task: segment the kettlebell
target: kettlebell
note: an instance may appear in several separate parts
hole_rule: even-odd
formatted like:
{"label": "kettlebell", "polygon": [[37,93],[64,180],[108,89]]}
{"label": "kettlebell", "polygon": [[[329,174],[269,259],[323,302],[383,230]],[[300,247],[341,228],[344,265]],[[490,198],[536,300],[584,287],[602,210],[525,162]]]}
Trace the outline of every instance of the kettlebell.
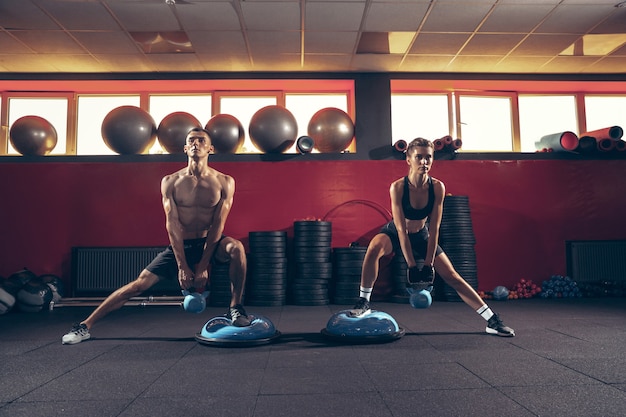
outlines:
{"label": "kettlebell", "polygon": [[412,307],[418,309],[424,309],[430,307],[432,303],[432,296],[430,290],[431,287],[419,291],[411,289],[407,289],[410,295],[410,299],[409,300]]}
{"label": "kettlebell", "polygon": [[182,294],[185,296],[182,304],[185,311],[192,313],[200,313],[204,311],[206,307],[206,299],[209,295],[209,291],[204,291],[203,293],[195,292],[191,292],[188,290],[182,290]]}

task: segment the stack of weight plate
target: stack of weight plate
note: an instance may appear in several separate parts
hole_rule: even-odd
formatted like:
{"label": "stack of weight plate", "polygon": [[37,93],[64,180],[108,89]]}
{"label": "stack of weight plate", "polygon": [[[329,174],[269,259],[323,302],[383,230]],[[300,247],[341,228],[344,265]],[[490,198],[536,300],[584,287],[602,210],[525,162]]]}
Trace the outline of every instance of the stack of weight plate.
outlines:
{"label": "stack of weight plate", "polygon": [[363,261],[367,249],[366,247],[353,246],[349,247],[341,247],[333,249],[333,290],[332,295],[333,303],[338,305],[347,304],[352,305],[358,301],[361,275]]}
{"label": "stack of weight plate", "polygon": [[[439,243],[451,261],[454,267],[465,280],[476,290],[478,286],[477,269],[475,249],[475,238],[473,230],[468,196],[461,196],[447,195],[444,200],[444,207],[440,230],[440,238]],[[442,287],[447,301],[462,301],[454,289],[446,284]]]}
{"label": "stack of weight plate", "polygon": [[207,302],[211,306],[228,307],[230,305],[231,297],[231,283],[229,275],[229,269],[230,263],[216,263],[211,265],[209,288],[210,292]]}
{"label": "stack of weight plate", "polygon": [[324,305],[329,304],[328,284],[332,277],[331,247],[332,235],[332,222],[320,221],[295,221],[294,226],[294,253],[295,275],[289,286],[290,301],[295,305]]}
{"label": "stack of weight plate", "polygon": [[250,252],[248,256],[248,270],[245,300],[246,305],[259,306],[278,306],[286,304],[288,262],[287,261],[287,233],[283,231],[254,231],[249,233],[249,242]]}

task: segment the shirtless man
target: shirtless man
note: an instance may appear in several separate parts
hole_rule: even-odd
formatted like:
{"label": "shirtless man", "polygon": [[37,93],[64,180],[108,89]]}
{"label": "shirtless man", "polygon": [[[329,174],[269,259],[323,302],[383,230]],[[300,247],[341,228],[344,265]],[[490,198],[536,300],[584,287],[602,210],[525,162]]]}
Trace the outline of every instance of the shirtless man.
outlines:
{"label": "shirtless man", "polygon": [[[398,251],[402,252],[408,267],[407,285],[415,287],[431,283],[434,279],[435,268],[445,282],[457,292],[463,301],[473,309],[487,321],[486,333],[501,336],[515,336],[514,330],[504,325],[497,314],[493,313],[476,292],[454,268],[450,260],[438,244],[440,223],[442,218],[445,184],[429,175],[433,162],[434,147],[432,142],[422,138],[417,138],[408,144],[406,152],[406,161],[409,167],[408,175],[393,182],[390,187],[390,194],[393,220],[384,226],[369,244],[363,263],[360,290],[360,298],[350,313],[353,317],[362,317],[370,313],[370,298],[374,284],[378,276],[379,262],[382,257]],[[423,260],[423,266],[419,268],[415,258]]]}
{"label": "shirtless man", "polygon": [[248,326],[250,321],[241,303],[246,274],[246,258],[243,243],[233,238],[223,236],[224,225],[232,205],[235,186],[233,178],[208,166],[208,158],[213,149],[208,132],[200,128],[194,128],[188,133],[184,149],[188,157],[188,166],[163,178],[161,182],[162,201],[166,219],[166,227],[171,245],[158,255],[140,274],[137,279],[123,286],[110,295],[83,321],[75,325],[62,339],[62,344],[75,344],[90,338],[89,331],[95,323],[111,312],[120,308],[131,298],[138,296],[162,279],[173,279],[177,276],[181,289],[202,291],[207,287],[209,263],[213,262],[230,263],[229,274],[231,281],[232,297],[227,315],[235,326]]}

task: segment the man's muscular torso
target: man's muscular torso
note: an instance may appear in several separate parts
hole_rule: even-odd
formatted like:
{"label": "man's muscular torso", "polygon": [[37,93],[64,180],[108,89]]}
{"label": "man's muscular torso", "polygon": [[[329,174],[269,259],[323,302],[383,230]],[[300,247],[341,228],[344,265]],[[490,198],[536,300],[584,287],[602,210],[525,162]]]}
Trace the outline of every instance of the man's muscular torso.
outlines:
{"label": "man's muscular torso", "polygon": [[172,182],[172,198],[176,206],[178,218],[184,239],[204,238],[213,223],[213,218],[219,203],[223,197],[223,185],[226,180],[224,175],[213,170],[198,177],[189,174],[186,168],[172,175],[166,180]]}

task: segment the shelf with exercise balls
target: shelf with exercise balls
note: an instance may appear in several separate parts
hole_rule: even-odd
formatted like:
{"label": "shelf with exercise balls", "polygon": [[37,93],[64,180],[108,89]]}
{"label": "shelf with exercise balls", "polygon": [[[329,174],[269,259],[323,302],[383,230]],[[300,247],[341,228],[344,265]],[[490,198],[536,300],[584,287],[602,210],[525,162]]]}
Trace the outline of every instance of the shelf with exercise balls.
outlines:
{"label": "shelf with exercise balls", "polygon": [[40,156],[48,155],[55,147],[58,141],[58,137],[57,132],[53,125],[45,118],[33,115],[28,115],[17,119],[12,125],[9,131],[10,142],[14,149],[19,153],[25,156],[29,156],[33,155]]}
{"label": "shelf with exercise balls", "polygon": [[194,116],[186,112],[173,112],[164,117],[159,124],[157,131],[157,138],[159,143],[164,150],[171,154],[183,154],[187,135],[193,128],[202,128],[200,121]]}
{"label": "shelf with exercise balls", "polygon": [[122,155],[141,154],[145,153],[153,146],[157,139],[157,127],[155,121],[149,113],[139,107],[127,105],[118,107],[110,111],[103,120],[101,127],[101,135],[106,145],[113,151]]}

